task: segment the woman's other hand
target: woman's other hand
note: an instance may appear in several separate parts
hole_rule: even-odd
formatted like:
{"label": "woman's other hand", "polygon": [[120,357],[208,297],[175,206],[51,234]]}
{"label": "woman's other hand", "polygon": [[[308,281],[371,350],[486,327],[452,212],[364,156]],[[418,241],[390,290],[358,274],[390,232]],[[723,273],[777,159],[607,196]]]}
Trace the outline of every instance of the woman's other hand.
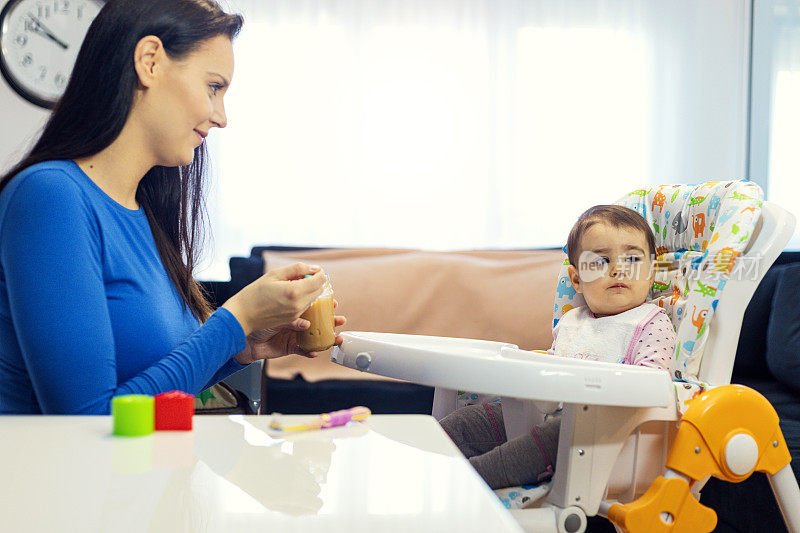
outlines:
{"label": "woman's other hand", "polygon": [[[247,345],[244,351],[238,354],[234,359],[241,364],[246,365],[261,359],[272,359],[291,354],[297,354],[311,358],[317,357],[320,352],[306,352],[297,346],[297,332],[310,328],[310,322],[304,319],[298,318],[292,322],[276,328],[254,330],[247,336]],[[342,316],[334,316],[334,328],[346,324],[346,318]],[[337,335],[334,343],[339,346],[343,341],[342,337]],[[338,302],[334,299],[334,308],[338,307]]]}
{"label": "woman's other hand", "polygon": [[246,336],[257,330],[275,330],[294,323],[322,292],[326,277],[320,266],[297,263],[289,266],[271,270],[244,288],[222,305],[231,312],[243,328]]}

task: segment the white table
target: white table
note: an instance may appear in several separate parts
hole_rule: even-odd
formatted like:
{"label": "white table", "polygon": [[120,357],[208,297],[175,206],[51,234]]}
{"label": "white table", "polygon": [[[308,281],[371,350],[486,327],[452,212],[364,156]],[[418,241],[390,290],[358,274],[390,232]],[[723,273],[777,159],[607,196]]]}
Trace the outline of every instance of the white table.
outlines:
{"label": "white table", "polygon": [[[521,531],[517,523],[459,453],[432,417],[420,415],[374,415],[365,422],[328,430],[293,434],[278,434],[268,429],[269,416],[195,416],[192,432],[157,432],[151,436],[132,438],[112,437],[110,417],[0,416],[0,531],[159,531],[224,532],[233,531],[415,532]],[[293,416],[283,418],[291,423],[311,417]]]}

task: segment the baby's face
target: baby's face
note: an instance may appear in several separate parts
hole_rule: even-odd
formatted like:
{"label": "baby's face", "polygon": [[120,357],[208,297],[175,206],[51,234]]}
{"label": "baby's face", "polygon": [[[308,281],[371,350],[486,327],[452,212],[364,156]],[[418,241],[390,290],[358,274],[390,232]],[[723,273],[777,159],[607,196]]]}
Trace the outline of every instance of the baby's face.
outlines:
{"label": "baby's face", "polygon": [[580,254],[577,269],[572,264],[569,268],[570,279],[577,291],[583,294],[588,306],[597,317],[619,314],[644,303],[652,283],[653,274],[650,254],[646,237],[641,231],[630,228],[616,227],[603,223],[596,223],[589,228],[582,237],[580,243]]}

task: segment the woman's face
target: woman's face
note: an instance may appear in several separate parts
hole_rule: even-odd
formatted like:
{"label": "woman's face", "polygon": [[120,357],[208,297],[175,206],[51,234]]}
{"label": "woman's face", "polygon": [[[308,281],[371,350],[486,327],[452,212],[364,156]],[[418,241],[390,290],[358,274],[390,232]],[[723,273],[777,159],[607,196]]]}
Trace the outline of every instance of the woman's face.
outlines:
{"label": "woman's face", "polygon": [[234,64],[232,43],[227,36],[222,35],[206,40],[197,48],[179,61],[171,60],[162,50],[155,75],[140,102],[147,137],[145,141],[155,159],[155,164],[169,167],[189,164],[193,161],[194,151],[213,127],[225,128],[227,121],[223,99],[232,78]]}

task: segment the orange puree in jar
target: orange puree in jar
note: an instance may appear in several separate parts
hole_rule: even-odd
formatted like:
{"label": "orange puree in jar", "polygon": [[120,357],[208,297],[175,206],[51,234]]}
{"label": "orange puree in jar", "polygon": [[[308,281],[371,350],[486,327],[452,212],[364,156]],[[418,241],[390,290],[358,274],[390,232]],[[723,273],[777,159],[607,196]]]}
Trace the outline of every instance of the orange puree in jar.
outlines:
{"label": "orange puree in jar", "polygon": [[335,344],[333,295],[331,294],[318,298],[300,317],[307,320],[312,324],[307,330],[297,332],[297,342],[299,347],[308,352],[326,350]]}

